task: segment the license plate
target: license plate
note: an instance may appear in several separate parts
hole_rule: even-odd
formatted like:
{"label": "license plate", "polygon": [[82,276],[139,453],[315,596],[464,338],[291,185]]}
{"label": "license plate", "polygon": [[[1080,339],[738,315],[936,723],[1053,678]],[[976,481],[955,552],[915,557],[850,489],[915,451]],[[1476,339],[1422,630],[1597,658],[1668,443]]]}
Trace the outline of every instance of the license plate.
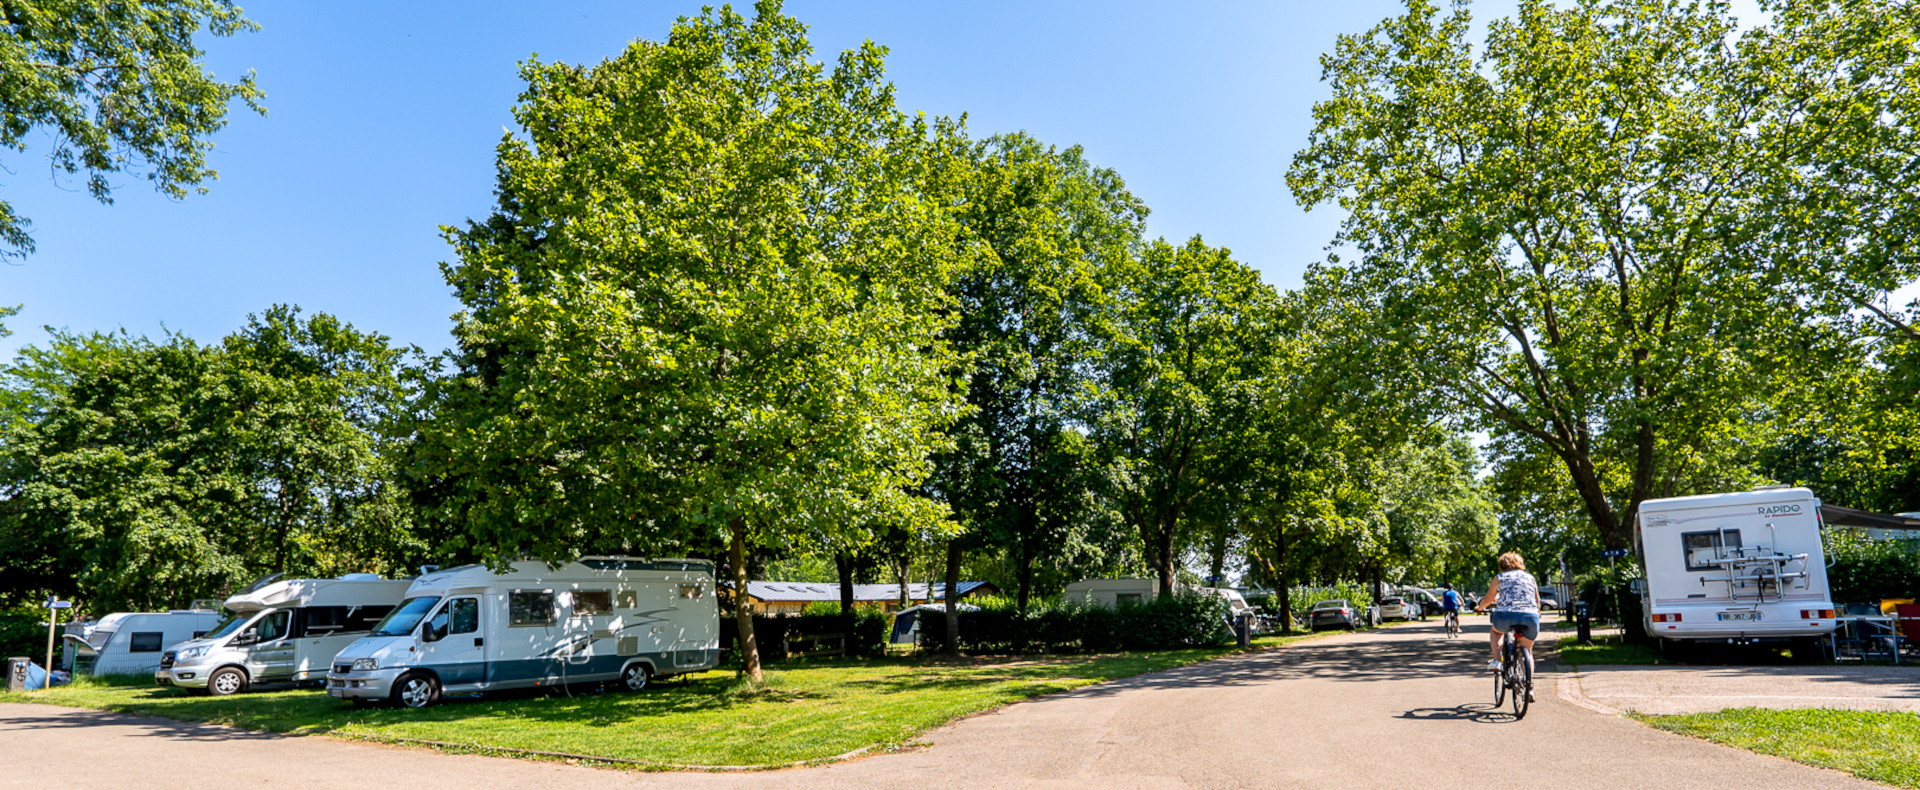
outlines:
{"label": "license plate", "polygon": [[1762,620],[1762,613],[1757,611],[1751,612],[1723,612],[1717,614],[1720,621],[1757,621]]}
{"label": "license plate", "polygon": [[343,697],[344,693],[343,689],[337,688],[330,688],[328,691],[329,696],[336,697]]}

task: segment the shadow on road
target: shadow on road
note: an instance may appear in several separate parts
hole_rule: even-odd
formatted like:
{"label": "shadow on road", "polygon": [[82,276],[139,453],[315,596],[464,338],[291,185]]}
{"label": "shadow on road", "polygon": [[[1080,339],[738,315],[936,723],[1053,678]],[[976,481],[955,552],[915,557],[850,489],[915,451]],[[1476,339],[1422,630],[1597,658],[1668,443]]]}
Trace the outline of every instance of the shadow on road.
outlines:
{"label": "shadow on road", "polygon": [[221,741],[276,740],[295,736],[283,733],[263,732],[196,722],[179,721],[157,717],[93,710],[69,709],[65,713],[46,715],[10,716],[5,720],[8,728],[29,729],[82,729],[113,725],[123,726],[134,725],[142,728],[141,736],[193,741]]}
{"label": "shadow on road", "polygon": [[1469,721],[1477,723],[1511,723],[1518,720],[1508,708],[1494,706],[1491,702],[1465,704],[1449,708],[1419,708],[1407,711],[1394,718],[1436,721]]}

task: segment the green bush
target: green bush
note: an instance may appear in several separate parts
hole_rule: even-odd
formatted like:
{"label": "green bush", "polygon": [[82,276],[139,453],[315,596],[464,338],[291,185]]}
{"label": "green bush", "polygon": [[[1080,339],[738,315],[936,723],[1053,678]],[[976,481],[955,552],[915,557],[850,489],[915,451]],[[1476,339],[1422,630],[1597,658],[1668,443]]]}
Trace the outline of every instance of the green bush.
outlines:
{"label": "green bush", "polygon": [[[783,660],[789,641],[804,635],[844,633],[845,626],[836,604],[831,614],[804,614],[797,616],[757,615],[753,618],[755,640],[763,662]],[[846,638],[846,651],[849,656],[874,656],[884,654],[892,623],[892,615],[877,608],[864,607],[856,609],[853,631]],[[723,662],[737,662],[737,627],[732,617],[721,619],[721,649],[724,655]]]}
{"label": "green bush", "polygon": [[46,660],[47,639],[48,633],[44,621],[43,610],[24,610],[20,611],[0,612],[0,660],[10,657],[30,656],[37,665]]}
{"label": "green bush", "polygon": [[1217,596],[1189,592],[1111,608],[1075,602],[1051,601],[1033,604],[1023,613],[1009,601],[989,599],[972,602],[980,609],[960,614],[960,636],[962,649],[983,652],[1098,652],[1175,649],[1224,645],[1232,639],[1226,602]]}
{"label": "green bush", "polygon": [[1828,543],[1829,559],[1832,564],[1827,571],[1832,599],[1838,603],[1876,602],[1888,598],[1920,598],[1920,552],[1904,541],[1870,540],[1851,530],[1834,530],[1829,535]]}

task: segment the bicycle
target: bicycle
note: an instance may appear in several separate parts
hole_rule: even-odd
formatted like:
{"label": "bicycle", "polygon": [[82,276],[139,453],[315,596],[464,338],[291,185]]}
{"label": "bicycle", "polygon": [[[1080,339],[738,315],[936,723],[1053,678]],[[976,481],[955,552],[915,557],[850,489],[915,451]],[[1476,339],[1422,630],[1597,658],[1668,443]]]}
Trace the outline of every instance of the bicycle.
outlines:
{"label": "bicycle", "polygon": [[1503,635],[1500,671],[1495,674],[1496,687],[1495,704],[1496,709],[1504,703],[1506,696],[1511,695],[1513,711],[1517,721],[1524,718],[1530,705],[1529,698],[1533,688],[1532,667],[1520,654],[1513,633],[1509,631]]}
{"label": "bicycle", "polygon": [[1445,624],[1446,634],[1448,638],[1457,638],[1460,634],[1460,628],[1459,615],[1458,611],[1450,610],[1445,613]]}

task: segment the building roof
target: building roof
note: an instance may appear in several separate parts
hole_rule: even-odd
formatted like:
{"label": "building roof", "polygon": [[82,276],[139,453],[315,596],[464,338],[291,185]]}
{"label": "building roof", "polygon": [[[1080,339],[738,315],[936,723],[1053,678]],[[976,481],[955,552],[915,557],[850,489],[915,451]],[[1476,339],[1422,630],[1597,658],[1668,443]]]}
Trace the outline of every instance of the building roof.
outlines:
{"label": "building roof", "polygon": [[[840,598],[840,585],[836,583],[822,583],[767,581],[749,581],[748,587],[749,598],[760,601],[838,602]],[[857,602],[886,602],[899,600],[899,584],[854,584],[853,599]],[[913,600],[945,600],[945,583],[915,583],[908,585],[909,598]],[[977,592],[997,592],[997,588],[984,581],[961,581],[958,586],[959,596],[963,598]]]}
{"label": "building roof", "polygon": [[1883,514],[1831,505],[1821,504],[1822,519],[1830,526],[1848,526],[1889,529],[1920,529],[1920,519],[1906,514]]}

